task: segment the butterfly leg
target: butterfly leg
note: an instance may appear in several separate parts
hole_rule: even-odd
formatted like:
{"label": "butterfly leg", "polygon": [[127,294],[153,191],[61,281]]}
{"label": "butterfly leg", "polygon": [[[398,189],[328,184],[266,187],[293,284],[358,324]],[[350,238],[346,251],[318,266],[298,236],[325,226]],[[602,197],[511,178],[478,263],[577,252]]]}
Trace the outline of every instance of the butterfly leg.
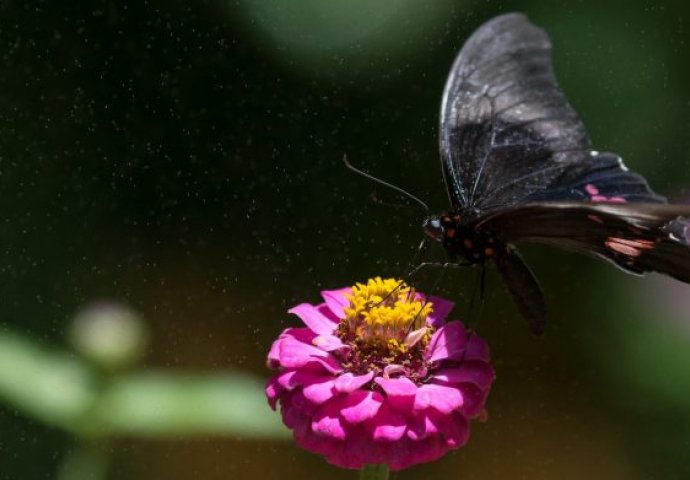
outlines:
{"label": "butterfly leg", "polygon": [[473,263],[441,262],[422,262],[406,274],[407,277],[412,277],[420,271],[426,268],[439,268],[443,269],[448,268],[462,268],[473,265]]}

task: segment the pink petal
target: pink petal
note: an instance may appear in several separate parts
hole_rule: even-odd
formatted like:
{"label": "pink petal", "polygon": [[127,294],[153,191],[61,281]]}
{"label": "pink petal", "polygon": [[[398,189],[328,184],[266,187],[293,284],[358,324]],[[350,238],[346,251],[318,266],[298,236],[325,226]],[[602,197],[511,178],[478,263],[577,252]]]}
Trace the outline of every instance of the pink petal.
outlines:
{"label": "pink petal", "polygon": [[305,414],[304,412],[288,403],[282,405],[281,411],[283,423],[297,435],[309,430],[311,425],[311,417]]}
{"label": "pink petal", "polygon": [[484,412],[486,399],[488,394],[488,390],[482,390],[471,384],[463,384],[458,387],[462,393],[463,401],[463,406],[462,410],[465,415],[470,418],[473,418],[480,415]]}
{"label": "pink petal", "polygon": [[438,428],[429,416],[428,414],[434,410],[428,410],[425,412],[421,412],[417,415],[413,416],[408,429],[407,434],[408,438],[415,440],[420,440],[434,434],[438,433]]}
{"label": "pink petal", "polygon": [[427,360],[431,362],[443,360],[462,360],[465,347],[468,336],[464,327],[460,321],[452,321],[444,325],[437,330],[432,337],[426,351]]}
{"label": "pink petal", "polygon": [[469,437],[469,424],[466,418],[456,412],[448,416],[438,416],[435,422],[443,436],[447,446],[454,448],[460,447],[466,443]]}
{"label": "pink petal", "polygon": [[349,301],[345,297],[346,294],[350,294],[352,290],[351,287],[348,287],[336,290],[330,290],[322,291],[321,294],[329,308],[338,319],[344,318],[344,313],[343,308],[349,305]]}
{"label": "pink petal", "polygon": [[275,340],[272,344],[269,352],[267,358],[267,364],[268,368],[273,369],[277,369],[280,365],[280,357],[279,353],[280,347],[280,340]]}
{"label": "pink petal", "polygon": [[302,448],[315,453],[326,456],[327,458],[338,453],[342,448],[342,443],[344,442],[332,438],[328,438],[315,433],[309,428],[303,433],[294,436],[296,444]]}
{"label": "pink petal", "polygon": [[286,396],[289,400],[289,404],[296,409],[311,417],[316,414],[320,406],[313,403],[304,397],[302,390],[296,390],[286,393],[281,400],[281,406],[284,406]]}
{"label": "pink petal", "polygon": [[386,379],[405,373],[405,367],[399,364],[390,364],[384,367],[383,374]]}
{"label": "pink petal", "polygon": [[414,407],[415,411],[421,411],[431,407],[443,414],[447,414],[463,406],[463,397],[459,389],[440,385],[426,384],[418,388],[415,396]]}
{"label": "pink petal", "polygon": [[325,370],[330,373],[336,374],[342,372],[343,369],[339,362],[332,356],[330,356],[323,358],[314,358],[313,361],[306,364],[302,368],[308,369],[319,370]]}
{"label": "pink petal", "polygon": [[334,381],[332,377],[318,377],[311,384],[304,386],[302,391],[305,398],[316,405],[322,404],[333,398],[336,394],[334,386]]}
{"label": "pink petal", "polygon": [[485,340],[477,335],[471,335],[467,349],[466,359],[469,360],[478,359],[489,363],[490,357],[490,351],[488,345]]}
{"label": "pink petal", "polygon": [[277,377],[273,377],[267,384],[265,389],[265,393],[269,404],[272,409],[275,410],[278,399],[283,390],[283,388],[278,384]]}
{"label": "pink petal", "polygon": [[476,360],[463,362],[459,367],[447,368],[440,369],[433,372],[433,380],[442,382],[455,384],[460,383],[471,383],[484,388],[488,387],[493,381],[495,376],[494,372],[490,365],[485,362]]}
{"label": "pink petal", "polygon": [[328,334],[324,335],[320,335],[314,338],[312,342],[313,345],[325,351],[330,352],[338,350],[345,348],[345,346],[339,338],[333,335]]}
{"label": "pink petal", "polygon": [[322,406],[313,419],[311,427],[314,433],[327,437],[341,440],[345,438],[346,432],[339,414],[340,401],[331,401]]}
{"label": "pink petal", "polygon": [[383,441],[397,441],[403,436],[407,428],[405,417],[394,412],[384,404],[379,410],[376,416],[368,422],[372,425],[372,432],[374,440]]}
{"label": "pink petal", "polygon": [[280,386],[282,390],[293,390],[297,384],[294,384],[292,381],[298,370],[287,370],[283,371],[271,380],[274,381]]}
{"label": "pink petal", "polygon": [[424,336],[428,329],[427,325],[420,328],[411,332],[405,337],[404,342],[407,348],[410,348],[417,344]]}
{"label": "pink petal", "polygon": [[440,297],[431,296],[427,298],[433,305],[433,312],[427,316],[427,320],[429,324],[435,327],[440,327],[444,322],[447,317],[454,306],[454,302],[451,302]]}
{"label": "pink petal", "polygon": [[319,335],[331,335],[335,329],[337,324],[332,321],[321,313],[316,307],[308,303],[303,303],[288,310],[289,313],[297,315],[309,329]]}
{"label": "pink petal", "polygon": [[279,350],[279,357],[280,365],[286,368],[298,368],[318,358],[328,358],[330,354],[312,345],[304,343],[292,337],[285,337],[280,341]]}
{"label": "pink petal", "polygon": [[340,412],[343,418],[350,424],[357,424],[374,417],[377,413],[384,400],[382,395],[377,392],[358,390],[348,395],[344,401]]}
{"label": "pink petal", "polygon": [[329,380],[334,380],[334,377],[329,375],[325,375],[321,372],[317,371],[300,369],[301,370],[290,370],[282,372],[277,378],[280,385],[286,390],[290,391],[300,386],[307,386],[316,383],[323,382]]}
{"label": "pink petal", "polygon": [[374,376],[374,372],[370,372],[363,375],[355,375],[351,373],[346,373],[337,377],[335,381],[335,387],[338,392],[346,393],[353,392],[369,382]]}
{"label": "pink petal", "polygon": [[303,327],[298,328],[292,327],[284,330],[279,336],[279,340],[282,340],[286,338],[292,338],[307,344],[311,344],[312,340],[317,336],[311,329]]}
{"label": "pink petal", "polygon": [[378,377],[374,380],[384,390],[389,405],[394,409],[400,412],[405,413],[411,411],[418,388],[412,381],[405,377],[393,379],[389,379]]}
{"label": "pink petal", "polygon": [[317,304],[316,308],[322,315],[334,323],[338,324],[342,318],[336,316],[326,303],[322,303],[318,305]]}

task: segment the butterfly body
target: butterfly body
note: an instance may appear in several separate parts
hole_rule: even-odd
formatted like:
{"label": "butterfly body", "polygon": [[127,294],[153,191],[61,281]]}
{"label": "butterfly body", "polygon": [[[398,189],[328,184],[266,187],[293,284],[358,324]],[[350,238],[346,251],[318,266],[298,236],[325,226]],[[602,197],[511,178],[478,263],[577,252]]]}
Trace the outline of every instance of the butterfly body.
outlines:
{"label": "butterfly body", "polygon": [[463,220],[467,217],[458,212],[449,212],[427,218],[422,226],[428,237],[441,242],[453,261],[463,260],[465,264],[483,264],[490,259],[495,258],[498,248],[503,248],[498,239],[492,233],[483,231],[476,226],[475,222]]}
{"label": "butterfly body", "polygon": [[515,245],[524,242],[544,243],[586,254],[608,261],[627,272],[637,274],[656,271],[690,283],[690,206],[666,204],[666,199],[653,192],[643,177],[628,170],[618,155],[594,150],[582,124],[557,84],[551,63],[551,45],[547,35],[521,14],[507,14],[492,19],[475,31],[462,48],[451,69],[443,94],[440,119],[440,149],[443,174],[451,206],[448,212],[427,218],[422,227],[428,237],[443,244],[452,261],[480,265],[494,263],[521,312],[535,333],[544,330],[546,311],[543,295],[535,278],[516,250]]}

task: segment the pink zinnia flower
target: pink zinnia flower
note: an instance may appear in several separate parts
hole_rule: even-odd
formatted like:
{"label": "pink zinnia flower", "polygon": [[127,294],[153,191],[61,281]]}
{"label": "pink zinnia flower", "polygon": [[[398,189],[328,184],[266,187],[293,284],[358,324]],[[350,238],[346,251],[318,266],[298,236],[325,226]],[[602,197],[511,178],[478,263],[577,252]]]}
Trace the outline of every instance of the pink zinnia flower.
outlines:
{"label": "pink zinnia flower", "polygon": [[280,372],[268,382],[266,393],[272,409],[279,403],[284,423],[291,429],[298,445],[323,456],[332,464],[346,468],[360,468],[366,464],[384,464],[394,471],[437,459],[449,450],[463,446],[469,438],[469,419],[485,416],[484,406],[494,376],[486,343],[477,334],[469,334],[459,321],[444,322],[453,305],[450,301],[435,297],[426,298],[400,281],[377,278],[350,288],[321,292],[325,302],[318,305],[301,304],[291,309],[304,323],[307,328],[287,328],[273,344],[268,356],[268,366]]}

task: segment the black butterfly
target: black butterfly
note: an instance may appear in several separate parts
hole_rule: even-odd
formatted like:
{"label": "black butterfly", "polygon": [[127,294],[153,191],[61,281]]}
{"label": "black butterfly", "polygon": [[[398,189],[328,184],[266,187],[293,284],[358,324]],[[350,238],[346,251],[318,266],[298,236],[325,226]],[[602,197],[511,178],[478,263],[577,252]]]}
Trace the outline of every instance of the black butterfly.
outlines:
{"label": "black butterfly", "polygon": [[453,260],[481,264],[493,261],[532,331],[538,333],[544,330],[546,313],[544,297],[531,271],[520,258],[513,244],[524,241],[545,243],[602,258],[631,273],[660,272],[690,283],[690,205],[671,205],[651,190],[643,177],[628,171],[617,154],[594,152],[583,126],[558,86],[552,69],[550,41],[544,31],[533,25],[522,14],[507,14],[490,20],[473,33],[460,52],[450,72],[442,99],[440,125],[440,148],[444,178],[451,204],[450,212],[427,218],[424,223],[425,235],[442,243]]}

